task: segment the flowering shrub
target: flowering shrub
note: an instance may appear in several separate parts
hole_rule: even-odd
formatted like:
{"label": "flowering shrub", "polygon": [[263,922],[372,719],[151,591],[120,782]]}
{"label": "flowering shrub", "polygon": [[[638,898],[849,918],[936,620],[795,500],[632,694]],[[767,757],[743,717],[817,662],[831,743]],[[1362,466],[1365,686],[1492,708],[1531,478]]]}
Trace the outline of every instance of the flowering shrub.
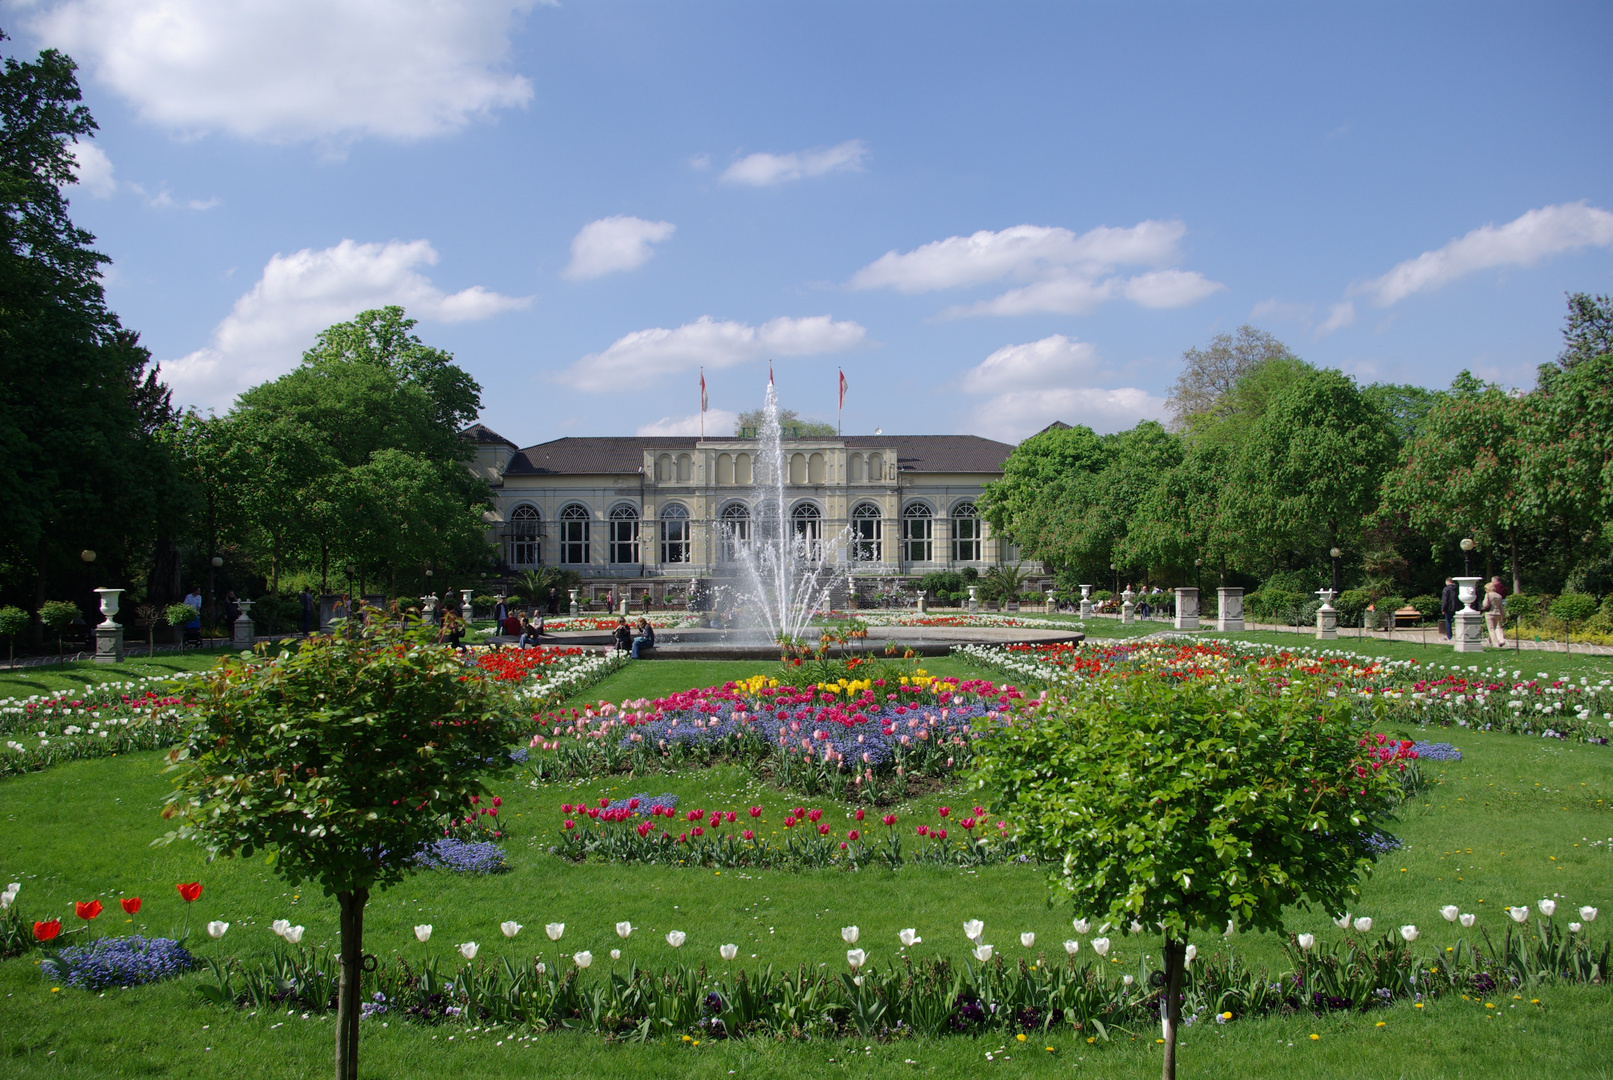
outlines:
{"label": "flowering shrub", "polygon": [[880,802],[903,796],[910,775],[945,776],[968,765],[977,734],[1021,706],[1023,695],[1014,687],[981,680],[934,679],[921,671],[892,683],[881,679],[845,680],[794,688],[761,676],[739,683],[682,692],[652,701],[641,699],[534,716],[538,730],[531,740],[528,766],[539,779],[591,776],[732,761],[767,769],[775,783],[811,794]]}
{"label": "flowering shrub", "polygon": [[0,700],[0,777],[35,770],[61,762],[165,747],[179,740],[191,704],[171,678],[164,676],[85,686],[82,692],[47,694]]}
{"label": "flowering shrub", "polygon": [[41,971],[45,978],[88,990],[135,986],[182,974],[196,967],[198,962],[179,942],[169,939],[128,936],[99,938],[84,945],[61,948],[41,962]]}

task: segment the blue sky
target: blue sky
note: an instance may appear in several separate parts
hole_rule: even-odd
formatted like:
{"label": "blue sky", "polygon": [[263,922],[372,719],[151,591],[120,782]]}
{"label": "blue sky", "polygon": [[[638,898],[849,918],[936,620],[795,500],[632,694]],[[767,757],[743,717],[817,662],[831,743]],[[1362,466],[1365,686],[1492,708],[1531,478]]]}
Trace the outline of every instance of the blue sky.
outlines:
{"label": "blue sky", "polygon": [[114,260],[107,293],[126,324],[142,333],[182,402],[225,409],[238,389],[290,369],[319,328],[369,306],[399,302],[485,386],[485,422],[523,445],[561,435],[688,431],[698,422],[697,368],[705,366],[715,432],[760,399],[771,357],[784,404],[833,421],[836,369],[847,372],[847,433],[971,433],[1016,440],[1057,418],[1113,431],[1160,412],[1183,350],[1248,321],[1277,335],[1307,360],[1371,379],[1445,386],[1461,368],[1522,387],[1559,348],[1564,291],[1613,292],[1613,145],[1607,136],[1613,8],[1603,4],[1129,4],[414,2],[410,0],[16,0],[0,8],[13,55],[54,44],[73,55],[101,132],[81,153],[73,213]]}

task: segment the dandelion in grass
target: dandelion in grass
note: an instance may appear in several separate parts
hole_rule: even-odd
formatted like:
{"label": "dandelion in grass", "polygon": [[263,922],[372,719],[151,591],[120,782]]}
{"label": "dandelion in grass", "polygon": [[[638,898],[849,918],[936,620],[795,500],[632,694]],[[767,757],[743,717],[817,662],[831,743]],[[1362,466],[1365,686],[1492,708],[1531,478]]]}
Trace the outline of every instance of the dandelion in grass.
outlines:
{"label": "dandelion in grass", "polygon": [[515,920],[501,922],[500,927],[501,931],[506,938],[514,938],[524,926]]}
{"label": "dandelion in grass", "polygon": [[922,942],[922,938],[917,933],[915,928],[906,928],[899,931],[899,939],[904,947],[911,947]]}

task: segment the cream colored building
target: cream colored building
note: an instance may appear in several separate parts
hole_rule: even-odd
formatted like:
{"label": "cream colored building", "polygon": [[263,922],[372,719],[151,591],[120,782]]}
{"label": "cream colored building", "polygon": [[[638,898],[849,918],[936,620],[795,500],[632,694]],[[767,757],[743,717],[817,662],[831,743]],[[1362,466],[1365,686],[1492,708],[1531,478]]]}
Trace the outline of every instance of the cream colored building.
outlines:
{"label": "cream colored building", "polygon": [[[501,545],[506,573],[550,564],[578,571],[594,593],[614,585],[619,595],[678,595],[697,579],[719,577],[731,568],[734,544],[743,544],[765,526],[768,509],[757,505],[758,445],[755,439],[676,437],[569,437],[522,448],[478,423],[463,434],[476,445],[475,471],[493,487],[496,509],[488,516]],[[1000,547],[975,508],[984,485],[998,477],[1013,446],[973,436],[877,436],[785,439],[785,516],[793,533],[822,546],[826,559],[850,559],[856,577],[878,582],[969,566],[981,571],[1016,555]]]}

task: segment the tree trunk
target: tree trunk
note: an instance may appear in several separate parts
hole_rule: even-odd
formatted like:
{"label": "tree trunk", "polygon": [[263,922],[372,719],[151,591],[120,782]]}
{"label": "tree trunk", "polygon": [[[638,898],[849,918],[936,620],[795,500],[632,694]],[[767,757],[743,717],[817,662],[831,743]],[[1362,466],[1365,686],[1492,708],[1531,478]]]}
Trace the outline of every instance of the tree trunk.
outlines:
{"label": "tree trunk", "polygon": [[363,916],[367,898],[367,890],[337,893],[340,907],[340,974],[335,1041],[335,1080],[357,1080],[363,953]]}
{"label": "tree trunk", "polygon": [[1522,592],[1521,579],[1521,573],[1518,560],[1516,530],[1512,528],[1509,532],[1509,538],[1511,557],[1511,566],[1513,581],[1513,593],[1518,594]]}
{"label": "tree trunk", "polygon": [[1165,970],[1165,995],[1161,1011],[1164,1041],[1164,1051],[1162,1069],[1162,1080],[1175,1080],[1177,1035],[1180,1019],[1181,995],[1184,974],[1186,942],[1167,937],[1163,951]]}

